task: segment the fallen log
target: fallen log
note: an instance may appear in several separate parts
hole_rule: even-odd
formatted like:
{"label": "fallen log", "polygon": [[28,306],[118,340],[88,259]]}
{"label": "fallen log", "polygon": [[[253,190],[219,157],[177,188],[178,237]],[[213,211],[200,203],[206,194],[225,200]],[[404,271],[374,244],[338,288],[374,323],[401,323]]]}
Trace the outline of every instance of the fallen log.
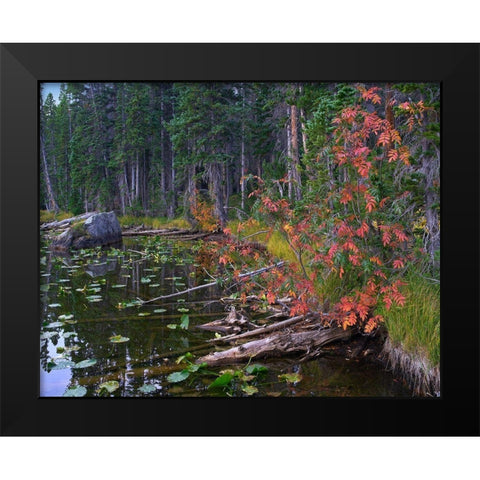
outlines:
{"label": "fallen log", "polygon": [[307,331],[294,333],[286,331],[257,340],[252,341],[226,350],[212,353],[197,359],[195,363],[201,363],[205,362],[209,366],[216,366],[232,364],[249,361],[253,359],[276,357],[280,357],[290,355],[302,355],[302,360],[315,357],[320,353],[320,347],[336,341],[345,340],[349,339],[352,335],[352,329],[344,330],[340,328],[320,328],[315,331]]}
{"label": "fallen log", "polygon": [[198,234],[199,232],[195,230],[179,229],[174,228],[172,229],[161,229],[141,230],[143,229],[126,230],[122,232],[122,236],[170,236],[189,235]]}
{"label": "fallen log", "polygon": [[73,217],[68,218],[60,221],[55,221],[47,223],[40,225],[40,230],[48,230],[67,227],[72,223],[84,220],[89,218],[99,212],[87,212],[87,213]]}

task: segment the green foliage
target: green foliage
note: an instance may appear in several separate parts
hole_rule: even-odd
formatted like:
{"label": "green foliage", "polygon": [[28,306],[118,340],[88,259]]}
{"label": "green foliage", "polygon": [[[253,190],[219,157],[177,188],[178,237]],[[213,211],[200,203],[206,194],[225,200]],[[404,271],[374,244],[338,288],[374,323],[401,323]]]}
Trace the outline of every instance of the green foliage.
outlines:
{"label": "green foliage", "polygon": [[245,367],[245,371],[247,374],[254,375],[261,373],[266,373],[268,370],[268,368],[262,365],[258,364],[250,364]]}
{"label": "green foliage", "polygon": [[74,216],[74,214],[70,212],[59,211],[57,212],[45,210],[40,210],[40,223],[47,223],[55,221],[60,221]]}
{"label": "green foliage", "polygon": [[180,322],[179,324],[169,324],[168,323],[167,328],[174,330],[178,329],[181,330],[188,330],[189,324],[189,316],[185,314],[184,313],[181,317]]}
{"label": "green foliage", "polygon": [[217,388],[221,388],[225,387],[230,384],[230,383],[233,379],[235,375],[235,372],[231,371],[226,371],[226,372],[217,377],[209,386],[208,388],[211,389]]}

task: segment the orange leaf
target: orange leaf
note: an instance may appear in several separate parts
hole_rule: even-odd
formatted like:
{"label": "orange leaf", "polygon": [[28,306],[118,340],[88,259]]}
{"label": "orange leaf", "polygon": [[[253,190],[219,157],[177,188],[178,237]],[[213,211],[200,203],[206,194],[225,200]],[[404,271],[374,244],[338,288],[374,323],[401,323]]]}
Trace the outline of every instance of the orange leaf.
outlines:
{"label": "orange leaf", "polygon": [[266,297],[269,304],[274,304],[276,300],[276,298],[274,294],[270,291],[268,291]]}
{"label": "orange leaf", "polygon": [[366,205],[366,209],[369,213],[370,212],[374,209],[376,205],[376,201],[374,197],[371,195],[367,193],[365,195]]}

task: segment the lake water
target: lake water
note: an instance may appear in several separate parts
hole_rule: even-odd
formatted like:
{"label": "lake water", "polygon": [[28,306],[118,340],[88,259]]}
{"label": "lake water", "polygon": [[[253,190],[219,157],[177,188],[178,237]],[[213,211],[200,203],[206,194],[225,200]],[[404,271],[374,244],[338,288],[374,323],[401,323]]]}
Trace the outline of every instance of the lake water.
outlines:
{"label": "lake water", "polygon": [[[40,305],[40,396],[53,397],[66,395],[93,396],[159,397],[168,396],[366,396],[370,397],[397,396],[412,396],[411,391],[391,375],[373,355],[348,360],[344,349],[328,347],[321,358],[302,363],[287,359],[279,361],[257,361],[247,364],[217,368],[201,368],[195,372],[194,362],[197,355],[208,351],[198,349],[216,334],[195,327],[223,317],[227,307],[220,299],[231,294],[213,286],[160,302],[139,305],[138,299],[145,300],[181,291],[212,280],[198,262],[196,242],[184,243],[146,238],[125,239],[118,248],[97,248],[63,254],[51,253],[43,240],[41,250]],[[186,354],[183,363],[177,364],[178,357]],[[179,381],[178,372],[183,370],[185,378]],[[217,379],[218,387],[210,386]]]}

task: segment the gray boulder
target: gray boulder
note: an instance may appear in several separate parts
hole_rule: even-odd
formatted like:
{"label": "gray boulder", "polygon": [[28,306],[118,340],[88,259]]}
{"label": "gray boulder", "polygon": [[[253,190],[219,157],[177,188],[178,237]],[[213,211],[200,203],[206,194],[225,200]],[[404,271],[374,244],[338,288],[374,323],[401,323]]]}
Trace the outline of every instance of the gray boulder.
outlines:
{"label": "gray boulder", "polygon": [[92,215],[84,221],[76,222],[64,232],[53,240],[51,245],[52,249],[59,250],[90,248],[96,246],[108,245],[121,242],[122,238],[122,229],[114,212],[105,212]]}

